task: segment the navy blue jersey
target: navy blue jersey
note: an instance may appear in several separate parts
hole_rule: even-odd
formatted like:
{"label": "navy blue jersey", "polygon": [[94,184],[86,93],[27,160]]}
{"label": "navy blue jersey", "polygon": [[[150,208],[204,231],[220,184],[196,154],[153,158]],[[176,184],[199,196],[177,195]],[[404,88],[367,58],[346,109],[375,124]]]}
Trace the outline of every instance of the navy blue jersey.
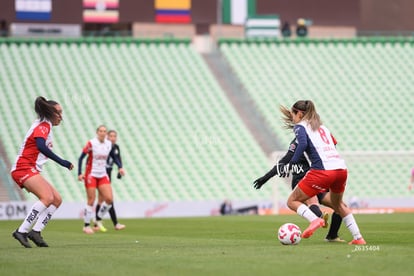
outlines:
{"label": "navy blue jersey", "polygon": [[113,144],[112,147],[110,154],[108,156],[106,163],[106,168],[108,169],[112,169],[114,164],[115,163],[114,158],[117,158],[122,165],[122,160],[120,154],[120,149],[118,145],[117,144]]}

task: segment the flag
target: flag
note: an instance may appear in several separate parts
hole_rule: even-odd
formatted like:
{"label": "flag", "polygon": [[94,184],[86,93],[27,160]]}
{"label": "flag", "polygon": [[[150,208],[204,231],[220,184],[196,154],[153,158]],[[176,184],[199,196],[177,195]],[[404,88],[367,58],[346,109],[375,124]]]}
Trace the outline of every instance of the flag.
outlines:
{"label": "flag", "polygon": [[52,5],[52,0],[15,0],[16,19],[21,20],[37,20],[41,21],[44,20],[46,21],[51,19]]}
{"label": "flag", "polygon": [[119,20],[119,0],[83,0],[83,21],[87,23],[117,23]]}
{"label": "flag", "polygon": [[191,0],[155,0],[154,4],[156,12],[156,16],[155,21],[159,23],[191,23],[191,12],[190,14],[191,6]]}
{"label": "flag", "polygon": [[240,25],[244,25],[247,18],[256,15],[256,0],[223,0],[222,10],[222,14],[223,18],[222,19],[223,23],[227,24]]}

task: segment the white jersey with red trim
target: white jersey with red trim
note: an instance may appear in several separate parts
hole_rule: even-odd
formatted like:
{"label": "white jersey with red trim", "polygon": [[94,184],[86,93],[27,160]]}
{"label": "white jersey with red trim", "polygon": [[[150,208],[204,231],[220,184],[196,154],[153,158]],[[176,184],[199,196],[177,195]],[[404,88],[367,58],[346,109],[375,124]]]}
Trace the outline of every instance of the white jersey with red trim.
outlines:
{"label": "white jersey with red trim", "polygon": [[96,137],[89,141],[83,149],[83,153],[87,154],[88,158],[86,168],[85,175],[90,175],[99,178],[103,177],[107,175],[106,170],[106,163],[107,159],[112,147],[112,143],[109,140],[105,139],[104,142],[100,142]]}
{"label": "white jersey with red trim", "polygon": [[302,121],[294,126],[294,131],[298,145],[294,155],[291,160],[294,164],[302,154],[306,153],[311,162],[311,168],[315,169],[326,170],[347,169],[345,162],[339,154],[336,148],[336,141],[329,130],[329,129],[322,125],[317,131],[313,131],[308,123]]}
{"label": "white jersey with red trim", "polygon": [[46,120],[41,121],[38,119],[33,122],[33,123],[26,135],[22,144],[19,150],[16,160],[11,169],[11,171],[23,169],[27,169],[36,168],[39,172],[42,171],[43,164],[49,159],[39,151],[36,145],[36,138],[44,138],[46,142],[46,145],[51,151],[53,147],[52,123]]}

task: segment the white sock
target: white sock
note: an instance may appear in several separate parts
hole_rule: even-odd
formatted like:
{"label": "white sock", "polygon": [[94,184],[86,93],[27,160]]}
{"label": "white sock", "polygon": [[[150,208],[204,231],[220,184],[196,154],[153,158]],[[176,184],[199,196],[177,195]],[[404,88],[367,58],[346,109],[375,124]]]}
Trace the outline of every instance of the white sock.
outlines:
{"label": "white sock", "polygon": [[86,205],[85,210],[84,217],[84,221],[85,225],[89,225],[91,221],[91,220],[93,217],[93,206]]}
{"label": "white sock", "polygon": [[30,211],[26,217],[23,222],[20,226],[18,230],[18,232],[24,233],[28,233],[30,230],[32,226],[37,220],[40,214],[47,208],[41,201],[37,201],[32,207]]}
{"label": "white sock", "polygon": [[97,214],[97,220],[101,220],[104,216],[109,210],[112,205],[111,204],[107,204],[104,200],[101,205],[99,210]]}
{"label": "white sock", "polygon": [[310,222],[314,221],[315,219],[319,219],[318,218],[309,208],[309,207],[304,204],[301,204],[297,210],[297,214],[303,217],[309,221]]}
{"label": "white sock", "polygon": [[354,241],[355,240],[362,238],[362,236],[360,233],[359,227],[358,226],[356,222],[352,213],[343,218],[343,221],[346,226],[351,233],[353,237]]}
{"label": "white sock", "polygon": [[53,214],[57,209],[58,208],[54,205],[51,205],[40,214],[36,223],[33,228],[34,231],[38,231],[39,232],[43,230],[46,226],[50,220]]}

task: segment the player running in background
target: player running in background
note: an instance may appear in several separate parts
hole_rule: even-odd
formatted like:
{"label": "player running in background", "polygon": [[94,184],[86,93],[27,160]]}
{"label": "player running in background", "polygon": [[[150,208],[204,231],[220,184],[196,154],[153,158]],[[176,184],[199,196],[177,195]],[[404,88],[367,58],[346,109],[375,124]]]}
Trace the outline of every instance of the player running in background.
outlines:
{"label": "player running in background", "polygon": [[41,232],[46,226],[51,219],[52,215],[62,203],[62,199],[58,191],[40,174],[43,165],[49,158],[56,162],[62,166],[72,170],[74,165],[70,162],[62,159],[52,152],[53,142],[52,127],[59,125],[62,120],[62,107],[56,102],[52,100],[47,100],[43,97],[37,97],[35,101],[35,111],[39,117],[33,123],[26,135],[15,162],[12,167],[11,172],[12,177],[19,187],[37,196],[39,200],[35,202],[20,226],[12,235],[16,239],[26,248],[30,248],[31,244],[28,242],[28,238],[34,242],[38,247],[49,247],[41,235]]}
{"label": "player running in background", "polygon": [[[110,181],[112,182],[111,176],[114,163],[115,163],[113,158],[110,156],[115,156],[122,164],[122,161],[120,153],[120,149],[118,144],[116,144],[117,138],[117,132],[114,130],[109,130],[107,134],[107,137],[110,142],[111,140],[112,146],[111,152],[108,158],[106,164],[106,171]],[[112,205],[109,210],[109,213],[114,226],[115,230],[121,230],[125,228],[126,226],[118,222],[116,212],[114,207],[114,203],[112,201]],[[96,207],[96,217],[98,217],[98,213],[101,203],[102,205],[103,199],[102,197],[99,193],[98,198],[98,203]],[[121,173],[118,170],[117,178],[121,180],[122,176]],[[100,230],[98,226],[96,225],[95,224],[94,230]]]}
{"label": "player running in background", "polygon": [[[85,210],[83,232],[87,234],[93,234],[94,232],[90,226],[91,220],[93,217],[93,207],[96,197],[96,188],[102,197],[103,201],[98,211],[96,223],[102,232],[105,232],[106,230],[102,223],[103,216],[107,213],[113,202],[113,194],[109,178],[106,171],[106,161],[110,154],[119,168],[121,176],[125,173],[120,160],[111,153],[112,143],[106,139],[107,133],[107,129],[103,124],[97,128],[96,132],[97,136],[87,142],[79,158],[78,169],[78,180],[80,181],[84,180],[87,197],[87,204]],[[85,174],[82,174],[82,161],[87,154],[88,156]]]}
{"label": "player running in background", "polygon": [[[296,138],[290,144],[289,148],[287,152],[278,162],[272,169],[263,176],[259,178],[254,181],[254,188],[259,189],[271,178],[277,175],[281,177],[285,177],[288,176],[288,172],[283,171],[289,163],[294,154],[297,147]],[[291,186],[292,190],[296,187],[299,182],[306,174],[310,168],[310,164],[305,155],[302,155],[297,162],[297,166],[296,170],[292,170],[292,179]],[[333,242],[346,242],[339,237],[338,233],[342,220],[340,216],[334,212],[331,219],[331,224],[327,235],[324,241]],[[311,198],[306,202],[308,206],[316,216],[323,218],[325,221],[325,228],[327,226],[328,213],[323,214],[319,207],[319,203],[324,204],[323,200],[327,193],[319,193],[318,195]],[[292,129],[294,125],[287,125],[286,128]]]}
{"label": "player running in background", "polygon": [[358,226],[351,211],[343,201],[343,194],[345,189],[347,177],[347,168],[344,161],[340,156],[336,148],[330,131],[322,123],[313,102],[309,100],[303,100],[295,102],[290,111],[287,107],[279,107],[284,116],[285,121],[294,124],[294,131],[298,145],[292,158],[288,165],[291,168],[296,165],[302,155],[306,153],[311,162],[311,167],[304,178],[300,181],[289,197],[287,203],[288,207],[310,222],[309,227],[303,231],[302,238],[308,238],[319,228],[325,225],[324,220],[316,216],[305,203],[310,198],[320,193],[329,190],[329,197],[325,197],[328,206],[332,207],[342,218],[346,226],[353,236],[353,240],[348,244],[366,244],[361,234]]}

